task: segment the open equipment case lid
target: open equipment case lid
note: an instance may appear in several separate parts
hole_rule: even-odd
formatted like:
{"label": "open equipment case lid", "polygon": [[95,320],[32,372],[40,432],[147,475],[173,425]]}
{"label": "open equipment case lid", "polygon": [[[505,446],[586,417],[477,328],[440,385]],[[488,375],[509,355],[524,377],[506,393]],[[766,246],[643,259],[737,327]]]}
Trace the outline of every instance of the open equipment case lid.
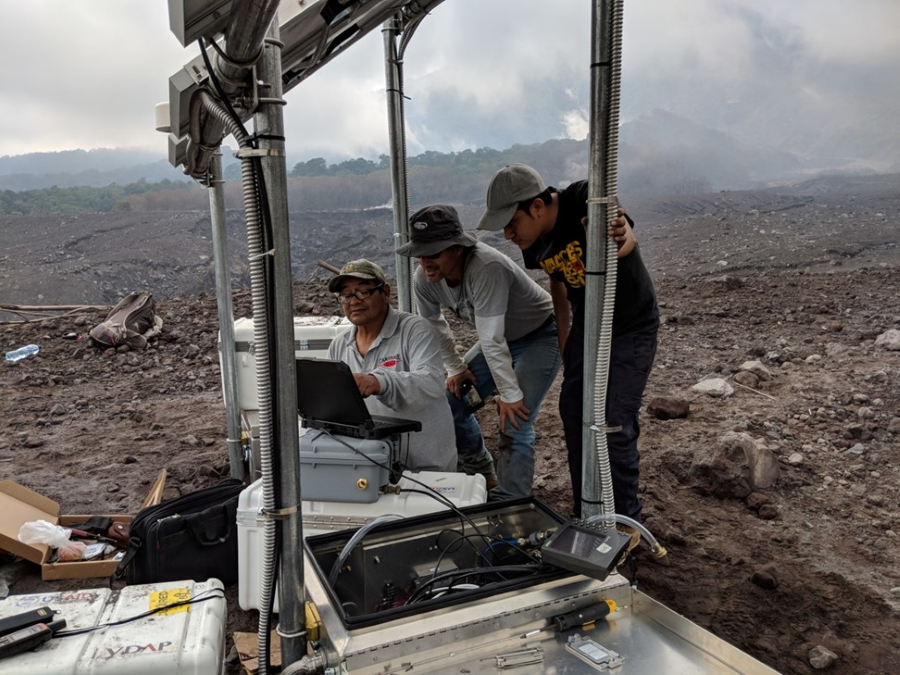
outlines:
{"label": "open equipment case lid", "polygon": [[328,583],[328,577],[341,551],[358,530],[349,530],[306,537],[306,545],[314,571],[318,576],[345,628],[360,628],[476,600],[571,575],[567,570],[540,562],[539,552],[542,543],[566,521],[537,498],[529,497],[480,505],[382,523],[372,528],[348,554],[334,585]]}

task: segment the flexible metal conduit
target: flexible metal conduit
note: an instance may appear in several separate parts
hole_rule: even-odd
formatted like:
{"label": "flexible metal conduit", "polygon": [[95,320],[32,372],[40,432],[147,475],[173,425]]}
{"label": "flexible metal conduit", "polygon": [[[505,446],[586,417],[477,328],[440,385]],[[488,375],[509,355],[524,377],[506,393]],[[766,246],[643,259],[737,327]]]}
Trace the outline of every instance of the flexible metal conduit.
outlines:
{"label": "flexible metal conduit", "polygon": [[281,671],[281,675],[313,675],[324,672],[327,665],[326,658],[320,653],[308,655],[297,661],[285,667]]}
{"label": "flexible metal conduit", "polygon": [[[592,107],[590,141],[589,218],[592,228],[588,235],[585,332],[585,383],[589,382],[587,373],[593,373],[593,383],[585,393],[584,416],[587,423],[583,433],[584,460],[583,511],[586,516],[596,515],[598,500],[601,514],[613,515],[615,510],[606,433],[606,402],[617,265],[617,246],[606,234],[606,224],[618,215],[617,176],[618,126],[621,74],[621,52],[623,0],[598,0],[594,5],[591,73]],[[609,516],[603,521],[611,526],[615,521]],[[591,300],[599,296],[599,303]]]}
{"label": "flexible metal conduit", "polygon": [[[252,157],[241,157],[242,190],[245,210],[254,333],[260,437],[260,460],[263,484],[262,507],[267,513],[275,509],[274,482],[272,467],[272,412],[268,326],[268,316],[258,188]],[[271,600],[276,553],[274,520],[266,519],[263,528],[263,555],[262,576],[263,582],[259,595],[259,622],[258,637],[261,674],[266,672],[264,655],[270,633],[268,608]],[[235,122],[217,99],[205,91],[200,94],[201,102],[207,111],[223,125],[235,138],[240,148],[250,148],[249,141],[240,126]]]}
{"label": "flexible metal conduit", "polygon": [[[217,55],[213,64],[224,90],[229,97],[246,89],[246,73],[257,61],[262,51],[263,42],[268,28],[276,14],[280,0],[234,0],[224,42],[225,58]],[[185,167],[189,174],[196,177],[205,175],[213,153],[223,140],[223,131],[230,126],[215,114],[197,123],[197,135],[192,130]]]}

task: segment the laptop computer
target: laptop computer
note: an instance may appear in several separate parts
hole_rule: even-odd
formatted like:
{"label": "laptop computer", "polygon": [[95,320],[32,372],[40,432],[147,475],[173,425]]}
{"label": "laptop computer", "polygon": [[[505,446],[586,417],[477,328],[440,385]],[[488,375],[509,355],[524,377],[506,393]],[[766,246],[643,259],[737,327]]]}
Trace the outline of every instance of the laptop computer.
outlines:
{"label": "laptop computer", "polygon": [[379,439],[403,433],[421,430],[422,426],[420,421],[392,417],[371,415],[359,390],[351,370],[344,362],[322,359],[298,358],[296,364],[297,398],[298,410],[304,421],[304,426],[354,438]]}

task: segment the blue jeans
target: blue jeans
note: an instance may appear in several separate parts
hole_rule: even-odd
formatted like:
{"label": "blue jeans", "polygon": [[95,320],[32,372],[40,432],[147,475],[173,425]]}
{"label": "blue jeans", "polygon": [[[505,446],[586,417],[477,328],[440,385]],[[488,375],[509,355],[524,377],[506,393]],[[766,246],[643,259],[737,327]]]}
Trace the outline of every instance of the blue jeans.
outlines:
{"label": "blue jeans", "polygon": [[[507,342],[519,387],[524,394],[523,405],[530,410],[530,419],[526,422],[519,419],[520,429],[515,429],[509,422],[499,438],[497,472],[499,484],[490,494],[490,499],[504,499],[531,495],[535,462],[534,449],[535,434],[533,424],[542,402],[561,365],[555,321],[521,338]],[[463,471],[468,474],[481,473],[487,476],[495,472],[493,460],[486,447],[481,429],[474,415],[466,412],[462,401],[448,391],[448,399],[453,413],[458,456]],[[465,356],[468,367],[476,379],[476,389],[484,400],[496,391],[496,384],[480,347],[477,343]]]}
{"label": "blue jeans", "polygon": [[[611,342],[606,407],[606,424],[611,427],[621,426],[621,431],[606,435],[612,481],[615,512],[632,518],[640,522],[642,506],[638,496],[639,468],[638,440],[640,433],[639,412],[645,387],[654,361],[657,345],[657,331],[628,334],[613,338]],[[564,426],[574,501],[574,516],[581,517],[583,463],[582,438],[583,420],[583,336],[574,330],[568,338],[565,347],[564,378],[560,393],[559,409]]]}

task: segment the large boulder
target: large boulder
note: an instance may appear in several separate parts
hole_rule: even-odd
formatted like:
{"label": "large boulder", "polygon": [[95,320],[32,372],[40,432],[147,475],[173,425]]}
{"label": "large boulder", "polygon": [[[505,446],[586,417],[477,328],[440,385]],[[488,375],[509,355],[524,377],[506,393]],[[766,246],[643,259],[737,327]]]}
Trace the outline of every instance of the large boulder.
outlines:
{"label": "large boulder", "polygon": [[647,409],[648,414],[657,419],[664,420],[687,418],[690,411],[690,402],[684,399],[671,397],[655,397],[649,401]]}
{"label": "large boulder", "polygon": [[691,389],[694,393],[705,394],[712,397],[721,398],[728,397],[734,393],[733,387],[724,379],[717,377],[705,379],[694,385]]}
{"label": "large boulder", "polygon": [[779,478],[779,469],[777,460],[773,454],[749,434],[744,432],[729,432],[720,437],[714,445],[701,447],[695,454],[688,473],[689,477],[700,492],[724,498],[745,499],[751,492],[771,487]]}
{"label": "large boulder", "polygon": [[879,335],[876,339],[875,346],[892,351],[900,351],[900,330],[892,329]]}

